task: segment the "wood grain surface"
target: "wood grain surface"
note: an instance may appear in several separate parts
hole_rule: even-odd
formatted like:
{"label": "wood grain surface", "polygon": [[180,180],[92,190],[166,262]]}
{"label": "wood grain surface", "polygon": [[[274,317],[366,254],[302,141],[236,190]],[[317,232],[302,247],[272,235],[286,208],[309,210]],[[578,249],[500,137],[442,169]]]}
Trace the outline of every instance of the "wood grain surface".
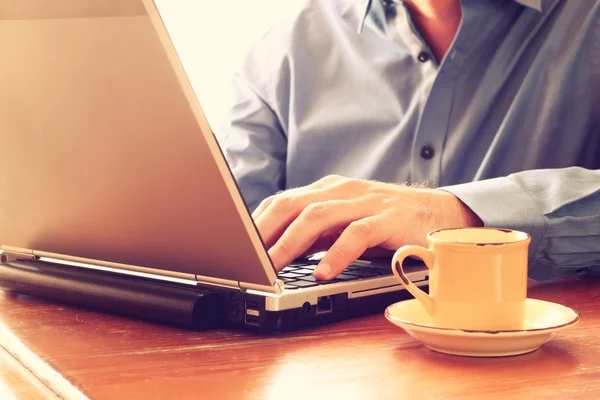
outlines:
{"label": "wood grain surface", "polygon": [[[417,399],[600,399],[600,280],[578,278],[531,285],[529,297],[557,302],[575,308],[581,315],[581,322],[535,352],[521,356],[493,359],[482,359],[452,356],[432,352],[378,315],[279,336],[263,336],[237,331],[221,330],[195,332],[88,311],[27,297],[0,293],[0,328],[14,339],[1,343],[26,364],[31,363],[65,398],[86,397],[93,399]],[[19,386],[13,379],[6,383]]]}

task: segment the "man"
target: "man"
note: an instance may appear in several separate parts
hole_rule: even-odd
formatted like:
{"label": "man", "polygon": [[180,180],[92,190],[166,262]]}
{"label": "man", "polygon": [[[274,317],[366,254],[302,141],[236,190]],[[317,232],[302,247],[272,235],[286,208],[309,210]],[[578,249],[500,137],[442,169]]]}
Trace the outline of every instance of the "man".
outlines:
{"label": "man", "polygon": [[222,130],[218,134],[222,147],[277,269],[307,252],[329,249],[314,273],[318,279],[332,279],[367,249],[381,248],[393,251],[405,244],[425,244],[426,232],[440,228],[478,226],[506,227],[531,233],[530,277],[542,280],[576,272],[600,270],[600,0],[308,0],[297,13],[272,29],[254,46],[236,79],[237,99]]}

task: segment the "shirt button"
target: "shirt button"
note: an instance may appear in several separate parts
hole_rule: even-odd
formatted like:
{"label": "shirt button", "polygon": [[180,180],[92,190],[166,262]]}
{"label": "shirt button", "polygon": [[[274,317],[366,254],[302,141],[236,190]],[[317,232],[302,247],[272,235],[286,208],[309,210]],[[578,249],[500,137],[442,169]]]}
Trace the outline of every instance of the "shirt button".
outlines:
{"label": "shirt button", "polygon": [[423,63],[424,63],[430,60],[430,55],[426,52],[421,52],[418,56],[418,60]]}
{"label": "shirt button", "polygon": [[424,146],[421,150],[421,157],[424,159],[429,160],[433,158],[435,154],[435,152],[433,148],[431,146],[427,145],[428,146]]}

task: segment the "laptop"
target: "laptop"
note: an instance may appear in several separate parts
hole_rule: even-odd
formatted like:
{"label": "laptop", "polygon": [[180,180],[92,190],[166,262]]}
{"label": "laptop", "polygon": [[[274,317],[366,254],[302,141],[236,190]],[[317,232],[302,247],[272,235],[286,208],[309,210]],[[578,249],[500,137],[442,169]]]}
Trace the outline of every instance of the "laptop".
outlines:
{"label": "laptop", "polygon": [[[214,311],[224,326],[270,331],[288,330],[380,311],[387,305],[408,296],[391,272],[389,260],[358,260],[332,282],[316,282],[312,276],[317,258],[298,260],[277,274],[175,50],[157,8],[152,0],[8,0],[0,11],[0,88],[0,222],[0,242],[4,262],[31,262],[59,269],[111,274],[119,279],[137,279],[180,286],[218,295],[218,306]],[[421,287],[428,282],[428,271],[418,262],[407,268],[410,279]]]}

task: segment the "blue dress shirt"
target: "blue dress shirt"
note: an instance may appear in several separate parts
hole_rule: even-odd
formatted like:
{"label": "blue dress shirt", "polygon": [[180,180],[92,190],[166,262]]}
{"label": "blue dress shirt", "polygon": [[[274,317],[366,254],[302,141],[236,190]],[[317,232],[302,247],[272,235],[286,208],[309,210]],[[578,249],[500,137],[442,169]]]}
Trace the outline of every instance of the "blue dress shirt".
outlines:
{"label": "blue dress shirt", "polygon": [[429,184],[455,194],[481,218],[485,225],[516,229],[531,233],[530,276],[541,280],[572,273],[600,270],[600,0],[462,0],[462,21],[455,39],[443,60],[437,60],[416,29],[404,4],[391,0],[307,0],[301,8],[277,24],[255,44],[234,80],[237,96],[226,121],[216,134],[249,208],[254,209],[263,199],[283,189],[310,184],[328,174],[398,183],[412,182]]}

